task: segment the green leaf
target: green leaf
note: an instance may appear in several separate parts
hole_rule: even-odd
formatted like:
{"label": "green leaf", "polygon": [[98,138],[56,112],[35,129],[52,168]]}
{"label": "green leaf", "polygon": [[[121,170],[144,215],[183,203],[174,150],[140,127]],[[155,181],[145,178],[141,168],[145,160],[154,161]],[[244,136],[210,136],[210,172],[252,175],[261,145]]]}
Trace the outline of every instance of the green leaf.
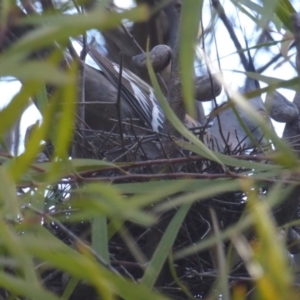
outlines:
{"label": "green leaf", "polygon": [[[10,59],[6,62],[8,63],[4,63],[2,68],[0,68],[0,76],[12,76],[17,78],[23,82],[31,81],[42,82],[46,82],[50,84],[63,85],[75,81],[75,77],[71,74],[67,74],[60,70],[55,66],[45,61],[32,61],[19,63],[19,62],[14,63],[9,63]],[[1,62],[1,56],[0,59]]]}
{"label": "green leaf", "polygon": [[[6,166],[8,171],[13,179],[13,180],[17,181],[24,172],[25,172],[41,150],[41,143],[43,140],[47,140],[52,126],[54,124],[55,116],[59,99],[56,97],[54,97],[51,102],[47,105],[43,114],[43,124],[39,127],[35,127],[32,132],[27,142],[26,151],[19,156],[9,161]],[[29,84],[29,88],[32,84],[28,83],[23,85],[24,90]],[[38,85],[35,85],[37,91],[42,86]]]}
{"label": "green leaf", "polygon": [[[298,166],[298,162],[297,157],[290,147],[286,142],[279,138],[270,125],[260,114],[258,114],[256,110],[246,100],[241,94],[237,92],[232,90],[225,84],[224,86],[227,90],[228,93],[231,93],[231,99],[234,105],[237,105],[255,121],[260,127],[263,130],[264,136],[267,140],[270,140],[275,147],[276,151],[276,162],[280,164],[284,167],[292,169],[296,168]],[[219,77],[220,81],[224,82],[223,78]]]}
{"label": "green leaf", "polygon": [[[277,165],[273,164],[260,163],[251,161],[247,161],[242,159],[238,159],[219,153],[215,153],[218,159],[222,161],[225,165],[236,167],[252,169],[256,171],[275,170],[279,170],[281,167]],[[177,141],[176,143],[182,147],[195,153],[203,156],[203,152],[196,146],[191,144],[184,141]]]}
{"label": "green leaf", "polygon": [[44,111],[48,102],[48,97],[45,83],[41,88],[40,91],[37,92],[36,99],[36,104],[37,108],[40,112]]}
{"label": "green leaf", "polygon": [[3,137],[3,136],[7,131],[7,130],[11,128],[15,122],[21,115],[27,107],[31,104],[30,97],[34,96],[36,93],[40,88],[40,84],[34,83],[29,83],[27,84],[22,86],[21,90],[15,95],[11,101],[8,106],[7,106],[2,110],[0,112],[0,117],[1,121],[0,126],[0,136]]}
{"label": "green leaf", "polygon": [[[281,299],[286,297],[289,299],[294,299],[292,295],[294,291],[290,288],[294,282],[290,272],[287,259],[285,241],[278,238],[278,229],[274,220],[270,213],[271,209],[270,203],[277,203],[283,201],[281,190],[285,189],[284,184],[280,183],[274,185],[267,195],[267,199],[263,201],[257,197],[257,194],[250,181],[248,188],[248,206],[249,212],[254,221],[257,236],[260,244],[256,251],[257,260],[263,269],[265,274],[261,274],[261,278],[255,278],[257,281],[262,280],[262,277],[267,277],[270,283],[269,289],[271,289],[275,295],[279,295],[277,299]],[[260,290],[261,295],[265,295],[265,291]],[[263,289],[263,286],[258,285],[258,289]],[[276,247],[274,247],[274,240],[276,240]],[[288,297],[286,293],[290,294]],[[276,267],[274,263],[274,262],[276,262]]]}
{"label": "green leaf", "polygon": [[92,223],[92,249],[108,263],[110,262],[109,252],[108,245],[108,241],[107,222],[107,218],[104,216],[98,216],[93,218]]}
{"label": "green leaf", "polygon": [[[153,215],[144,212],[129,205],[125,198],[120,195],[115,187],[111,185],[102,183],[97,183],[93,184],[89,184],[84,187],[73,192],[74,201],[72,199],[72,208],[80,208],[80,214],[76,217],[83,217],[83,215],[92,217],[101,215],[105,215],[111,217],[117,217],[121,220],[125,220],[129,219],[134,222],[145,225],[150,225],[154,223],[156,219]],[[69,217],[74,219],[75,214]]]}
{"label": "green leaf", "polygon": [[290,84],[290,88],[293,89],[299,89],[299,87],[297,84],[296,80],[299,80],[298,77],[293,78],[289,80],[284,80],[268,76],[262,75],[258,73],[252,72],[240,72],[243,73],[248,77],[252,78],[256,80],[261,81],[267,83],[269,86],[273,86],[272,87],[277,85],[277,87],[289,87],[286,85]]}
{"label": "green leaf", "polygon": [[8,174],[3,166],[0,166],[0,208],[1,206],[0,213],[0,217],[10,219],[16,221],[20,215],[20,213],[19,204],[16,192],[16,187],[13,181]]}
{"label": "green leaf", "polygon": [[165,98],[160,88],[154,72],[151,64],[149,56],[147,56],[147,66],[150,78],[156,94],[158,100],[165,114],[165,115],[177,131],[187,139],[191,142],[198,146],[203,156],[207,158],[217,162],[223,165],[223,163],[216,157],[215,153],[211,150],[205,145],[183,125],[178,118],[174,113]]}
{"label": "green leaf", "polygon": [[252,225],[253,221],[249,216],[246,217],[241,219],[235,224],[227,228],[220,233],[220,237],[219,238],[214,235],[211,236],[191,245],[179,250],[174,253],[174,258],[175,260],[184,258],[195,254],[210,248],[215,245],[219,242],[220,238],[224,241],[228,240],[230,238],[235,236],[239,233],[248,228]]}
{"label": "green leaf", "polygon": [[6,60],[11,57],[14,57],[14,60],[20,60],[26,57],[31,51],[35,51],[41,48],[49,45],[53,45],[53,41],[60,42],[67,42],[70,37],[75,37],[86,32],[88,29],[98,29],[102,31],[111,29],[118,26],[122,20],[127,19],[133,21],[145,21],[149,16],[149,12],[146,6],[140,6],[121,13],[109,13],[100,8],[96,9],[89,13],[77,15],[45,15],[41,16],[37,15],[31,15],[18,21],[20,25],[36,25],[36,28],[22,38],[17,42],[4,54],[0,58],[0,66]]}
{"label": "green leaf", "polygon": [[111,269],[109,270],[99,264],[89,256],[81,254],[72,249],[49,233],[42,226],[33,234],[24,234],[21,239],[24,246],[31,253],[40,260],[48,262],[52,266],[61,270],[77,278],[85,280],[93,285],[98,292],[98,294],[103,296],[109,294],[107,293],[118,295],[122,298],[127,299],[139,299],[142,294],[143,296],[143,300],[165,300],[169,299],[152,291],[140,284],[136,284],[124,278]]}
{"label": "green leaf", "polygon": [[62,300],[68,300],[70,298],[79,282],[80,282],[80,280],[75,278],[71,278],[68,283],[61,298],[59,299]]}
{"label": "green leaf", "polygon": [[192,203],[196,201],[204,200],[213,196],[227,192],[241,190],[241,179],[216,179],[209,182],[203,187],[197,191],[185,194],[175,197],[170,201],[159,204],[153,210],[160,213],[174,208],[182,205]]}
{"label": "green leaf", "polygon": [[169,195],[176,193],[180,191],[186,191],[195,188],[196,190],[199,184],[200,186],[202,181],[198,180],[192,180],[190,179],[186,180],[175,180],[153,181],[146,182],[126,183],[116,185],[116,188],[123,194],[150,194],[150,196],[158,190],[158,194],[162,193],[164,196],[168,196],[164,193],[165,189]]}
{"label": "green leaf", "polygon": [[143,277],[141,281],[143,284],[149,288],[153,288],[154,285],[172,248],[180,228],[192,204],[188,204],[186,205],[182,205],[175,215],[165,231],[162,238],[159,243],[147,267]]}
{"label": "green leaf", "polygon": [[296,14],[297,13],[293,6],[291,4],[289,0],[278,0],[277,3],[276,11],[275,12],[277,16],[282,22],[285,26],[290,32],[293,32],[293,30],[291,22],[291,18],[292,14]]}
{"label": "green leaf", "polygon": [[16,260],[18,264],[18,269],[22,275],[21,276],[29,283],[38,288],[39,284],[37,276],[34,267],[31,257],[26,250],[21,241],[12,229],[4,222],[2,217],[0,221],[0,237],[1,241],[7,250],[9,254],[13,256]]}
{"label": "green leaf", "polygon": [[[58,114],[57,123],[53,131],[52,140],[55,150],[55,158],[59,160],[52,164],[49,176],[51,177],[53,172],[53,177],[60,177],[60,173],[65,171],[64,170],[65,165],[69,163],[69,151],[70,145],[73,139],[73,134],[75,125],[76,105],[77,95],[78,97],[77,85],[74,81],[73,84],[68,85],[64,85],[58,92],[57,97],[60,101],[59,113]],[[75,63],[73,63],[68,70],[67,73],[76,73],[77,68],[75,67]],[[54,174],[57,172],[59,174]]]}
{"label": "green leaf", "polygon": [[270,1],[266,0],[263,0],[262,3],[262,13],[261,17],[260,22],[259,21],[261,27],[265,29],[268,24],[269,20],[272,20],[277,6],[279,1],[277,0]]}
{"label": "green leaf", "polygon": [[41,299],[46,300],[59,300],[59,298],[47,291],[46,291],[40,286],[35,285],[30,282],[23,280],[19,279],[12,275],[10,275],[6,272],[0,271],[0,286],[9,291],[13,294],[16,295],[23,296],[29,299],[37,300]]}
{"label": "green leaf", "polygon": [[231,0],[231,1],[235,6],[239,7],[240,10],[248,16],[254,21],[259,22],[256,18],[253,18],[253,16],[249,14],[249,12],[245,9],[242,7],[244,6],[248,8],[252,11],[256,12],[260,15],[263,15],[263,11],[264,11],[262,6],[261,6],[256,3],[249,0]]}
{"label": "green leaf", "polygon": [[195,117],[194,90],[194,60],[195,48],[199,30],[199,23],[202,12],[203,0],[187,0],[182,2],[181,15],[180,25],[179,30],[179,54],[180,72],[182,88],[182,91],[187,111],[187,113],[193,117]]}
{"label": "green leaf", "polygon": [[[143,191],[141,191],[143,195],[140,194],[130,197],[127,202],[128,207],[137,208],[141,208],[153,204],[170,196],[178,193],[184,190],[188,186],[190,186],[190,180],[172,180],[168,181],[148,182],[144,184],[139,185],[139,183],[135,184],[135,183],[130,184],[130,182],[126,187],[127,189],[134,188],[142,187]],[[152,192],[146,192],[150,188]],[[117,185],[116,188],[119,189],[119,185]],[[197,182],[201,185],[200,181]]]}

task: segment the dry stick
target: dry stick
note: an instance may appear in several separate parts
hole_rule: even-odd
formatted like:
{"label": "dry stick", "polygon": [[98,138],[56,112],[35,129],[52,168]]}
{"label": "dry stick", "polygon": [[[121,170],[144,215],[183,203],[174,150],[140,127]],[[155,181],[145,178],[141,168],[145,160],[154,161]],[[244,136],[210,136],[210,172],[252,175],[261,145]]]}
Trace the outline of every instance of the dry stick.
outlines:
{"label": "dry stick", "polygon": [[[139,144],[138,140],[137,142],[135,142],[127,151],[124,147],[123,151],[124,151],[121,155],[116,158],[112,160],[113,163],[117,161],[123,157],[125,156],[125,157],[135,148],[139,145]],[[128,159],[127,160],[128,162]]]}
{"label": "dry stick", "polygon": [[[296,145],[291,143],[296,138],[294,137],[299,136],[300,132],[299,125],[300,118],[297,119],[292,121],[286,124],[283,134],[283,138],[285,138],[291,145],[294,151],[299,151],[300,147]],[[296,63],[296,69],[298,74],[299,82],[300,85],[300,20],[299,16],[296,14],[291,17],[293,18],[292,19],[293,31],[295,39],[295,45],[297,50],[296,59],[295,57]],[[293,102],[298,108],[299,109],[300,108],[299,97],[299,93],[297,92],[294,98]]]}
{"label": "dry stick", "polygon": [[52,0],[40,0],[44,12],[48,10],[55,10],[55,7]]}
{"label": "dry stick", "polygon": [[[224,10],[223,6],[220,4],[219,0],[212,0],[212,4],[216,11],[218,12],[219,16],[227,30],[235,46],[238,51],[237,52],[240,58],[244,68],[246,72],[247,71],[255,72],[255,68],[251,57],[246,38],[245,41],[249,57],[249,62],[247,59],[242,50],[241,44],[239,42],[236,35],[231,23],[227,17]],[[253,143],[260,149],[260,145],[256,142],[251,133],[251,132],[247,131],[247,128],[245,124],[241,118],[239,118],[237,112],[234,110],[236,116],[239,120],[240,124],[247,133]],[[259,90],[259,85],[258,81],[255,81],[255,85]]]}
{"label": "dry stick", "polygon": [[[71,42],[68,44],[68,49],[73,59],[78,61],[80,65],[79,66],[79,76],[80,86],[78,94],[79,101],[77,118],[78,122],[76,122],[76,125],[78,134],[75,134],[76,138],[76,144],[73,140],[72,149],[72,156],[76,158],[84,157],[84,151],[85,145],[87,141],[85,136],[84,131],[86,125],[85,120],[85,60],[89,50],[90,45],[95,42],[93,38],[88,46],[87,41],[86,35],[83,35],[83,43],[82,41],[83,46],[79,57],[76,51]],[[79,7],[78,10],[79,13]]]}
{"label": "dry stick", "polygon": [[[91,183],[98,182],[113,182],[118,181],[125,182],[127,181],[132,182],[132,180],[145,181],[149,181],[154,179],[158,180],[159,179],[205,179],[209,180],[220,179],[243,179],[241,180],[249,179],[249,176],[242,175],[238,174],[232,172],[224,174],[216,173],[205,174],[193,173],[185,173],[177,172],[179,173],[143,174],[135,174],[121,175],[113,177],[112,176],[100,177],[94,177],[90,178],[80,177],[80,181],[81,182]],[[300,186],[300,182],[295,180],[278,179],[266,178],[256,179],[256,182],[267,183],[272,184],[279,183],[292,185],[296,186]],[[61,181],[57,184],[71,184],[75,182],[79,181],[75,179],[70,179],[66,181]],[[21,188],[28,187],[31,185],[19,185],[16,187]],[[31,186],[37,186],[39,185],[33,182]]]}
{"label": "dry stick", "polygon": [[[191,270],[189,271],[192,275],[202,277],[211,277],[216,278],[220,275],[215,272],[216,271],[208,272],[198,272],[195,270]],[[249,277],[235,276],[227,276],[227,279],[239,280],[246,281],[253,281],[253,278]]]}
{"label": "dry stick", "polygon": [[165,7],[164,11],[166,15],[168,23],[169,23],[169,32],[168,45],[173,49],[174,49],[177,41],[178,36],[179,22],[181,11],[181,5],[180,1],[173,0],[172,2]]}
{"label": "dry stick", "polygon": [[[158,165],[172,164],[192,162],[202,161],[202,160],[206,161],[207,158],[200,156],[186,156],[188,157],[183,157],[167,159],[158,159],[136,162],[130,162],[129,164],[121,165],[113,167],[101,168],[90,171],[78,172],[83,176],[87,176],[91,174],[102,172],[117,170],[128,170],[128,169],[144,167]],[[276,160],[276,157],[259,155],[230,155],[232,158],[250,161],[259,161],[257,162],[264,161],[262,162]],[[38,172],[43,173],[46,171],[42,167],[42,163],[40,168],[39,165],[31,165],[30,168]],[[0,151],[0,157],[13,158],[11,155]],[[66,176],[70,177],[71,175]]]}
{"label": "dry stick", "polygon": [[[123,54],[124,53],[120,52],[119,75],[118,82],[117,103],[116,101],[116,103],[118,119],[118,123],[120,136],[123,152],[125,152],[124,135],[123,136],[122,120],[121,103],[121,99],[122,81],[123,63]],[[127,154],[126,157],[127,159]]]}
{"label": "dry stick", "polygon": [[[262,73],[273,64],[280,58],[283,56],[281,55],[283,54],[279,53],[273,57],[270,61],[263,66],[259,68],[257,68],[257,73],[261,74]],[[260,43],[262,42],[261,38],[263,34],[264,35],[267,37],[267,41],[275,42],[269,31],[265,29],[260,36],[258,43]],[[288,48],[293,48],[291,47],[295,46],[294,43]]]}
{"label": "dry stick", "polygon": [[[90,183],[105,182],[113,182],[118,181],[125,182],[127,181],[132,182],[132,180],[138,180],[138,182],[147,181],[147,182],[154,179],[205,179],[209,180],[220,179],[243,179],[241,180],[249,179],[249,176],[239,175],[232,172],[224,174],[217,173],[215,174],[209,174],[187,173],[176,173],[154,174],[136,174],[122,175],[113,177],[111,176],[94,178],[90,178],[78,177],[78,179],[73,179],[58,181],[57,184],[72,184],[80,182]],[[288,185],[292,185],[296,187],[300,187],[300,182],[298,180],[273,179],[267,178],[262,178],[255,181],[266,184],[277,184],[279,183]],[[44,185],[44,183],[32,182],[29,184],[20,184],[15,187],[19,188],[29,188],[38,187]],[[291,218],[296,212],[296,209],[294,208],[289,210]],[[299,194],[297,190],[297,192],[289,197],[299,198]],[[286,222],[279,224],[280,225],[285,224]]]}
{"label": "dry stick", "polygon": [[227,17],[224,10],[223,6],[220,4],[219,0],[212,0],[212,4],[216,11],[217,11],[220,18],[223,22],[235,46],[238,51],[237,51],[245,70],[248,70],[248,67],[249,63],[247,59],[242,50],[241,44],[239,42],[233,28],[231,23]]}
{"label": "dry stick", "polygon": [[[83,39],[83,47],[79,57],[76,52],[72,44],[70,43],[68,47],[68,49],[72,57],[80,63],[79,70],[79,89],[78,96],[80,104],[85,102],[85,64],[84,62],[87,54],[87,50],[86,37],[84,34]],[[83,142],[81,137],[77,137],[77,135],[76,134],[77,139],[77,143],[73,143],[72,148],[72,156],[76,158],[79,158],[84,156],[84,152],[83,154],[82,149],[80,146]],[[81,120],[85,120],[85,107],[84,105],[80,105],[78,111],[78,119]],[[80,120],[77,125],[79,130],[81,131],[84,129],[84,125]],[[83,61],[83,63],[79,62]]]}
{"label": "dry stick", "polygon": [[[173,26],[173,30],[171,30],[174,45],[171,62],[171,70],[168,88],[167,100],[176,116],[177,116],[183,124],[186,114],[183,97],[182,96],[182,91],[180,74],[179,55],[179,28],[181,8],[181,4],[179,1],[175,1],[166,7],[167,11],[166,13]],[[164,128],[163,132],[169,136],[181,137],[177,131],[165,117]],[[168,157],[172,157],[175,153],[174,148],[170,149],[174,145],[170,139],[167,139],[168,143],[166,143],[166,139],[163,139],[163,144]]]}
{"label": "dry stick", "polygon": [[77,123],[75,124],[76,130],[76,136],[75,134],[76,144],[73,138],[73,147],[72,147],[75,153],[71,153],[73,154],[75,158],[78,158],[78,154],[81,153],[83,154],[84,152],[83,141],[85,141],[85,137],[82,130],[81,129],[78,125]]}
{"label": "dry stick", "polygon": [[[137,152],[139,148],[140,150],[141,148],[141,152],[142,152],[145,159],[145,160],[149,160],[148,159],[146,152],[144,150],[143,146],[141,142],[141,139],[139,139],[135,132],[135,130],[133,126],[133,124],[131,121],[131,131],[133,132],[135,139],[138,143],[138,145]],[[152,166],[150,164],[149,169],[152,174],[156,173],[155,172]],[[141,137],[144,138],[144,135]],[[142,159],[142,156],[141,157]]]}
{"label": "dry stick", "polygon": [[[85,119],[85,60],[89,50],[89,47],[94,43],[94,39],[93,38],[88,46],[87,41],[86,35],[83,35],[83,40],[82,44],[83,44],[82,50],[79,57],[75,49],[72,44],[73,43],[69,43],[68,48],[69,51],[73,59],[79,61],[80,63],[80,68],[79,73],[80,79],[79,104],[79,108],[77,118],[79,121],[78,128],[82,133],[84,130],[86,125],[84,121]],[[84,152],[80,146],[84,141],[81,137],[77,140],[78,144],[73,144],[72,150],[73,154],[74,157],[78,158],[83,157]]]}
{"label": "dry stick", "polygon": [[[113,136],[115,128],[116,128],[117,124],[115,124],[111,129],[110,131],[104,134],[104,140],[101,146],[100,148],[99,146],[99,150],[103,150],[101,149],[107,144],[105,143],[109,142],[115,145],[115,146],[119,146],[120,144],[118,142],[114,141],[111,140],[112,135]],[[92,130],[93,133],[96,131]]]}
{"label": "dry stick", "polygon": [[[158,133],[152,129],[147,128],[142,126],[139,126],[135,124],[129,123],[125,121],[123,121],[122,124],[124,125],[128,125],[138,129],[142,129],[143,131],[148,132],[154,135],[159,135],[163,137],[167,137],[170,135],[162,133]],[[110,122],[111,121],[117,122],[117,120],[112,118],[110,118]]]}
{"label": "dry stick", "polygon": [[[91,174],[102,172],[117,170],[128,170],[130,169],[144,167],[158,165],[170,165],[174,164],[192,162],[203,161],[207,161],[207,158],[200,156],[186,156],[188,157],[183,157],[167,159],[159,159],[137,162],[131,163],[127,165],[123,165],[114,167],[110,167],[93,170],[91,171],[81,172],[79,173],[83,176],[88,176]],[[269,161],[276,158],[274,157],[261,156],[237,155],[231,155],[233,156],[228,156],[230,157],[243,160],[263,162],[268,161]]]}
{"label": "dry stick", "polygon": [[292,19],[294,31],[295,43],[297,51],[296,60],[296,67],[299,79],[299,85],[300,83],[300,19],[298,15],[296,14],[292,16]]}
{"label": "dry stick", "polygon": [[[222,128],[219,114],[216,115],[220,134],[223,141],[226,147],[226,152],[229,153],[230,153],[230,148],[227,141],[224,136]],[[213,97],[214,104],[216,109],[218,109],[218,104],[216,100],[215,93],[213,86],[213,82],[211,74],[209,70],[209,68],[207,68],[208,72],[211,82],[212,87]],[[218,58],[219,70],[221,70],[220,61],[218,51],[216,51]],[[202,40],[203,41],[202,44],[204,52],[205,52],[205,47],[204,36]],[[201,22],[201,28],[202,32],[204,31],[203,22]],[[209,121],[209,119],[205,125],[206,126],[208,126]],[[215,33],[213,30],[214,38],[215,39]],[[215,40],[215,45],[216,45],[216,41]],[[217,49],[217,46],[216,47]]]}
{"label": "dry stick", "polygon": [[97,172],[97,173],[111,171],[120,171],[120,169],[124,171],[127,170],[135,168],[147,167],[157,165],[170,165],[179,163],[194,162],[206,160],[206,158],[201,156],[194,156],[190,157],[184,157],[168,159],[159,159],[144,161],[131,163],[128,165],[112,167],[102,168],[97,170],[82,172],[79,173],[83,176],[88,176],[93,174]]}
{"label": "dry stick", "polygon": [[23,7],[27,13],[28,14],[37,14],[36,10],[32,4],[30,0],[22,0],[20,1]]}
{"label": "dry stick", "polygon": [[[80,91],[80,102],[83,103],[85,102],[85,62],[84,64],[87,54],[88,50],[87,43],[87,39],[85,33],[83,36],[83,46],[82,50],[80,54],[80,59],[83,63],[81,64],[80,65],[80,76],[81,80]],[[85,120],[85,106],[79,106],[79,115],[80,119]],[[75,146],[75,153],[76,157],[84,156],[84,151],[83,153],[81,148],[79,152],[79,148]],[[84,130],[84,124],[80,121],[78,125],[80,131],[82,131],[83,128]],[[85,142],[84,141],[80,136],[79,141],[81,145],[81,142]]]}
{"label": "dry stick", "polygon": [[[121,25],[120,25],[122,29],[129,38],[134,44],[141,52],[141,53],[145,53],[141,46],[138,43],[132,35],[122,23]],[[156,73],[157,79],[158,77],[159,82],[163,88],[164,95],[166,92],[167,94],[167,87],[162,77],[159,73]],[[108,10],[110,11],[109,8]]]}
{"label": "dry stick", "polygon": [[[267,63],[263,66],[257,69],[257,72],[261,74],[263,72],[273,64],[279,59],[283,56],[281,55],[283,54],[279,53],[277,54]],[[289,50],[293,48],[295,46],[295,42],[294,42],[290,45]]]}
{"label": "dry stick", "polygon": [[61,270],[57,269],[55,270],[41,280],[41,283],[44,284],[51,280],[53,280],[55,277],[56,276],[61,273]]}
{"label": "dry stick", "polygon": [[100,102],[93,101],[89,102],[83,102],[85,103],[80,102],[76,102],[77,105],[115,105],[115,103],[111,102]]}
{"label": "dry stick", "polygon": [[261,74],[263,72],[267,69],[280,58],[283,56],[281,55],[283,54],[279,53],[273,57],[270,61],[263,66],[257,69],[257,72]]}

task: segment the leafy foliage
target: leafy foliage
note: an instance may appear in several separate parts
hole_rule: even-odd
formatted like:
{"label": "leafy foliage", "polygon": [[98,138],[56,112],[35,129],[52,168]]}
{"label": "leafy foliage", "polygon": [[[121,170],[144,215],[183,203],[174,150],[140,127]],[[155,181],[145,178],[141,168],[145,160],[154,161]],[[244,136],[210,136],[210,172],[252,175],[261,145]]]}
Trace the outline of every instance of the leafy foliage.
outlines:
{"label": "leafy foliage", "polygon": [[[70,52],[70,38],[82,35],[85,41],[87,30],[96,29],[104,33],[120,26],[121,21],[128,20],[136,26],[141,22],[151,23],[156,7],[150,9],[145,3],[124,11],[108,11],[104,5],[97,5],[90,11],[87,3],[57,1],[56,5],[47,9],[46,1],[32,3],[33,13],[27,1],[21,1],[22,9],[17,6],[18,2],[4,1],[1,13],[1,36],[6,36],[6,29],[13,29],[17,32],[23,28],[29,29],[12,43],[8,38],[1,41],[0,76],[13,76],[22,81],[22,89],[0,113],[0,135],[3,140],[33,98],[42,115],[42,124],[34,126],[26,143],[26,150],[20,155],[15,157],[2,153],[0,171],[0,273],[1,299],[118,299],[171,299],[218,298],[221,293],[223,299],[246,299],[254,287],[253,299],[298,299],[299,293],[294,283],[294,271],[289,263],[285,240],[278,236],[281,231],[288,228],[299,202],[298,157],[294,147],[278,137],[256,113],[242,95],[231,92],[224,81],[225,88],[231,95],[233,105],[241,107],[258,122],[273,145],[263,155],[253,151],[248,155],[243,151],[236,155],[215,152],[187,129],[179,120],[166,101],[150,62],[148,62],[149,76],[165,114],[174,127],[185,139],[176,141],[177,145],[199,156],[184,157],[177,172],[178,158],[157,160],[150,162],[111,162],[104,159],[74,157],[74,147],[78,132],[79,97],[81,64],[74,57],[64,65],[63,55]],[[180,28],[179,45],[183,93],[188,111],[192,111],[192,89],[194,44],[199,30],[203,3],[185,0],[183,4]],[[291,16],[295,11],[289,0],[264,1],[259,5],[251,1],[232,1],[241,15],[250,15],[259,28],[280,19],[280,29],[292,31]],[[299,88],[297,80],[279,80],[247,71],[243,73],[270,84],[267,88],[254,90],[257,95],[277,87]],[[51,145],[50,161],[38,163],[36,157],[47,145]],[[77,8],[77,13],[67,14],[70,8]],[[213,19],[210,29],[212,33],[216,26]],[[270,42],[280,46],[285,40]],[[268,43],[260,43],[256,47],[266,47]],[[161,8],[169,4],[163,0]]]}

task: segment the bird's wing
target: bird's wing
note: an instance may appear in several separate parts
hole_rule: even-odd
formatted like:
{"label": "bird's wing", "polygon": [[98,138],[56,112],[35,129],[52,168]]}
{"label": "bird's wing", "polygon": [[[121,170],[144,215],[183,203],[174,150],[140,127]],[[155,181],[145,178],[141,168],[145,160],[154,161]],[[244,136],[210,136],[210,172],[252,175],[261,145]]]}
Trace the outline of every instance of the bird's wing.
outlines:
{"label": "bird's wing", "polygon": [[[123,68],[122,71],[122,78],[121,97],[125,100],[144,123],[147,126],[158,132],[163,130],[164,114],[155,96],[154,91],[149,85],[127,69]],[[120,66],[112,62],[102,55],[95,49],[89,49],[89,54],[110,82],[113,85],[118,89],[119,81]]]}

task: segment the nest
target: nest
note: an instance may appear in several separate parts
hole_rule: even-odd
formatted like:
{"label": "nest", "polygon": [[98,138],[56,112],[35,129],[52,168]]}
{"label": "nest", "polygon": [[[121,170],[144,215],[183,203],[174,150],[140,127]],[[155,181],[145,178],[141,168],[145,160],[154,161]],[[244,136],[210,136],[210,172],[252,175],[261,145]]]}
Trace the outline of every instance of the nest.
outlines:
{"label": "nest", "polygon": [[[78,131],[73,143],[82,150],[82,157],[103,159],[118,162],[134,161],[136,165],[131,165],[130,170],[131,176],[122,176],[119,170],[113,169],[95,173],[91,172],[85,176],[95,177],[116,183],[122,183],[148,181],[155,178],[160,170],[164,167],[163,158],[151,160],[149,164],[147,155],[149,151],[144,147],[154,146],[161,147],[161,136],[148,130],[144,136],[130,135],[120,137],[116,132],[92,131]],[[245,193],[237,191],[223,194],[206,200],[194,203],[179,231],[173,250],[179,249],[197,242],[211,234],[210,208],[215,211],[222,230],[238,221],[245,208],[246,198]],[[175,266],[176,272],[181,281],[189,290],[194,297],[202,298],[210,291],[217,276],[215,263],[211,249],[176,261]],[[125,227],[129,235],[149,260],[156,248],[166,228],[176,211],[174,209],[160,215],[159,222],[150,228],[145,228],[127,221]],[[121,274],[135,281],[139,280],[143,275],[143,269],[135,260],[128,245],[120,235],[116,234],[109,242],[109,248],[112,266]],[[168,165],[169,175],[174,172],[174,179],[180,174],[207,174],[208,178],[210,174],[223,174],[224,170],[219,164],[204,158],[200,158],[185,150],[178,148],[178,156],[172,165]],[[66,231],[54,223],[46,225],[53,234],[70,246],[74,246],[74,240],[69,236],[68,231],[72,232],[84,242],[89,244],[91,240],[91,230],[89,221],[74,223],[64,223]],[[166,263],[155,285],[157,289],[174,299],[186,299],[186,296],[176,284],[167,263]],[[62,294],[69,279],[67,275],[55,270],[45,273],[43,279],[45,286],[50,290],[58,294]],[[82,281],[77,287],[70,299],[99,299],[94,289]],[[247,281],[248,276],[243,264],[238,264],[230,274],[232,284],[242,278]],[[60,193],[61,201],[68,201],[68,188],[61,186],[52,191],[47,206],[51,206],[51,197],[57,199]],[[233,154],[257,153],[257,149],[245,149],[242,145],[238,149],[234,149]],[[228,170],[237,174],[247,170],[232,167]],[[202,128],[196,128],[200,137],[206,135]],[[51,210],[60,213],[55,208]]]}

